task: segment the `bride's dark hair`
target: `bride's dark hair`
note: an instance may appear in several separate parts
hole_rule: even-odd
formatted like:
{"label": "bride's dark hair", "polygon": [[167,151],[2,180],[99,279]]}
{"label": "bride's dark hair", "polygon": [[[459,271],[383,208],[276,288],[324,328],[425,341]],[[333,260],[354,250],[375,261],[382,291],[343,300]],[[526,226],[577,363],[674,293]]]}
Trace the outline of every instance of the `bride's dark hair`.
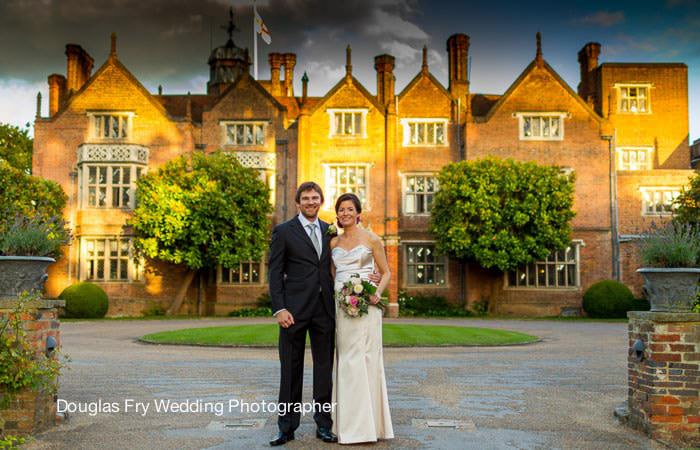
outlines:
{"label": "bride's dark hair", "polygon": [[[338,197],[335,204],[335,210],[337,215],[341,203],[345,201],[352,201],[353,204],[358,214],[360,214],[362,210],[360,199],[353,193],[345,193]],[[343,227],[338,221],[338,225],[341,229]],[[358,221],[359,223],[359,216]]]}

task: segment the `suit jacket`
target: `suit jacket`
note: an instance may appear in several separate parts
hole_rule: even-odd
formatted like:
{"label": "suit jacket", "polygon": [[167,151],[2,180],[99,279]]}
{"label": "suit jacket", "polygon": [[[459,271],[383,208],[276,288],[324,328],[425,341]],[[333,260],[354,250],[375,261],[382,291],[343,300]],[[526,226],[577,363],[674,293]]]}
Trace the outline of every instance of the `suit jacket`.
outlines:
{"label": "suit jacket", "polygon": [[309,236],[296,215],[290,220],[278,225],[273,229],[269,255],[269,287],[273,313],[285,308],[296,318],[308,318],[313,314],[320,294],[326,311],[331,318],[335,318],[335,310],[332,279],[330,269],[331,260],[330,243],[331,237],[327,235],[328,224],[318,219],[322,237],[322,252],[319,258]]}

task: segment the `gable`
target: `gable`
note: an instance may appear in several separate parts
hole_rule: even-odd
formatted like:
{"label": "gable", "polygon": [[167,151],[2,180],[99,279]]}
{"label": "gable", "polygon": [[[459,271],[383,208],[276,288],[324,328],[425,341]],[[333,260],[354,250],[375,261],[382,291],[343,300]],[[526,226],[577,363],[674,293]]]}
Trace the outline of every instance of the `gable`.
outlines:
{"label": "gable", "polygon": [[499,112],[532,111],[566,111],[572,113],[579,113],[587,115],[599,122],[603,119],[575,92],[561,78],[545,61],[539,68],[534,60],[521,74],[500,99],[490,109],[483,121],[488,121]]}
{"label": "gable", "polygon": [[399,95],[399,114],[402,116],[419,114],[417,115],[432,117],[450,116],[452,98],[448,91],[430,74],[425,74],[421,72],[409,83]]}
{"label": "gable", "polygon": [[150,115],[155,113],[163,118],[170,119],[166,110],[128,70],[124,65],[115,58],[109,58],[85,83],[77,92],[73,94],[58,112],[50,120],[56,120],[68,110],[76,111],[97,110],[128,110],[146,112]]}
{"label": "gable", "polygon": [[234,111],[244,116],[249,115],[252,117],[256,114],[274,109],[280,111],[286,111],[286,108],[259,83],[248,74],[243,74],[216,99],[211,108],[211,112],[215,114],[230,113]]}
{"label": "gable", "polygon": [[384,108],[378,102],[375,97],[370,94],[353,76],[349,78],[344,78],[339,82],[317,103],[309,110],[312,115],[325,106],[335,108],[352,108],[369,107],[373,106],[380,114],[384,115]]}

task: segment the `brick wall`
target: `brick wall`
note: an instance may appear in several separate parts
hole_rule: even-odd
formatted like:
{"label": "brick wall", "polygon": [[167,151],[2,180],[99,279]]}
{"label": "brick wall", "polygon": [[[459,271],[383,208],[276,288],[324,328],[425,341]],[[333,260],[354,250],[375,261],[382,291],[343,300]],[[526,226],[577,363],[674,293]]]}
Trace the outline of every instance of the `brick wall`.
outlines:
{"label": "brick wall", "polygon": [[[675,446],[700,446],[700,314],[655,313],[647,312],[629,312],[629,316],[628,401],[630,425],[646,432],[652,438],[668,442]],[[645,344],[643,360],[639,361],[632,348],[638,338]]]}
{"label": "brick wall", "polygon": [[[0,434],[21,435],[29,435],[45,430],[55,424],[56,406],[54,396],[44,392],[37,392],[26,390],[10,396],[9,406],[0,410]],[[46,347],[46,341],[49,336],[53,336],[56,340],[58,349],[60,345],[60,325],[57,315],[57,307],[63,305],[62,301],[41,300],[34,302],[29,302],[26,309],[21,318],[23,326],[26,332],[26,338],[36,350],[37,355],[44,354]],[[2,299],[0,303],[0,318],[7,318],[11,317],[16,304],[14,300]],[[5,395],[0,389],[0,399]]]}

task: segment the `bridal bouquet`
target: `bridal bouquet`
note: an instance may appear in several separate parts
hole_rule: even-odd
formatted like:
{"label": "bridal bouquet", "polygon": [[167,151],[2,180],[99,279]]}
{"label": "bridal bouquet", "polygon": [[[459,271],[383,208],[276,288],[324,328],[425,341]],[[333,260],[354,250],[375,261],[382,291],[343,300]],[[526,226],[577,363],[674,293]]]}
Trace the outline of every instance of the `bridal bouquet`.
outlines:
{"label": "bridal bouquet", "polygon": [[385,300],[381,299],[377,304],[373,305],[370,301],[370,297],[376,293],[376,287],[366,280],[362,280],[358,274],[353,274],[342,286],[340,290],[336,292],[336,300],[342,310],[346,313],[348,317],[360,317],[367,314],[369,310],[369,306],[375,306],[383,309],[388,306]]}

